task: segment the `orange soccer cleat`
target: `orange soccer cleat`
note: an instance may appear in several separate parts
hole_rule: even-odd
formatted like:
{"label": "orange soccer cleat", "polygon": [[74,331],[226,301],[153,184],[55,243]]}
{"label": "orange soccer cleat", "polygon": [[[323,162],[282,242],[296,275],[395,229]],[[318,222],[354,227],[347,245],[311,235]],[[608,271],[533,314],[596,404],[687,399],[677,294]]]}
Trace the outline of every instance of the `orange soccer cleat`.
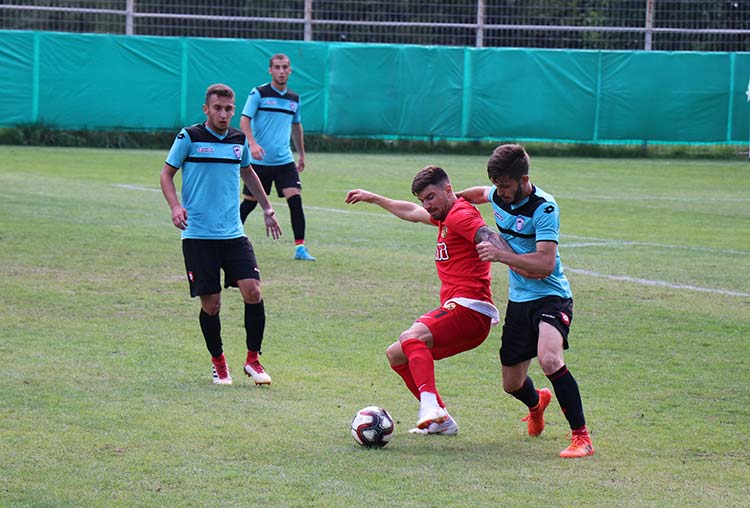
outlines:
{"label": "orange soccer cleat", "polygon": [[529,414],[520,421],[527,421],[528,436],[537,436],[541,434],[545,426],[544,416],[544,412],[551,400],[552,394],[548,388],[542,388],[541,390],[537,390],[539,397],[539,401],[535,409],[530,410]]}
{"label": "orange soccer cleat", "polygon": [[594,454],[594,448],[588,431],[584,431],[579,433],[574,432],[571,439],[571,443],[567,448],[560,452],[560,457],[565,458],[579,458],[589,456]]}

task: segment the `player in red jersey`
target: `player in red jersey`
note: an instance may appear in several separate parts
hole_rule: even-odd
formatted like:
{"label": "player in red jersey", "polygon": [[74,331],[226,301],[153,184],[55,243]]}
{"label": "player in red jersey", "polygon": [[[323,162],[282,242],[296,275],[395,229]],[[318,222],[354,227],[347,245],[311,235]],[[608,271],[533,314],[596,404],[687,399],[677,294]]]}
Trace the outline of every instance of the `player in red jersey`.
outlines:
{"label": "player in red jersey", "polygon": [[503,249],[510,249],[502,238],[487,226],[476,208],[465,200],[455,195],[448,174],[441,168],[431,164],[419,171],[412,182],[412,192],[422,204],[391,199],[362,189],[350,190],[345,198],[347,203],[369,202],[382,207],[403,220],[437,226],[438,230],[435,260],[438,276],[441,282],[440,306],[422,315],[387,348],[386,355],[392,369],[400,375],[411,392],[420,402],[417,424],[412,433],[451,435],[458,433],[458,426],[446,409],[435,385],[434,361],[472,349],[483,343],[490,331],[490,327],[498,322],[499,314],[492,301],[491,288],[491,264],[480,260],[475,245],[486,240]]}

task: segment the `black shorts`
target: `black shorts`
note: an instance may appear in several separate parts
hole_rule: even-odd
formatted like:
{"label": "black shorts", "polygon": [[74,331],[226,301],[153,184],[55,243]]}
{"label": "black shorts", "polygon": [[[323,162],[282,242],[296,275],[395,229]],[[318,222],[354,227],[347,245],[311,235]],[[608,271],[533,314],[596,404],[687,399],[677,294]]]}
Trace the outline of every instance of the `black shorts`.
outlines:
{"label": "black shorts", "polygon": [[508,302],[506,312],[501,341],[500,356],[502,365],[511,366],[533,358],[537,356],[538,342],[539,322],[543,321],[552,325],[561,333],[563,340],[563,349],[568,349],[568,336],[573,314],[573,300],[554,296],[550,296],[527,302]]}
{"label": "black shorts", "polygon": [[260,274],[252,246],[246,237],[224,240],[192,239],[183,239],[182,247],[191,297],[213,294],[221,292],[220,270],[224,269],[225,281],[224,287],[237,287],[237,280],[250,279],[260,280]]}
{"label": "black shorts", "polygon": [[[293,188],[302,189],[301,182],[295,162],[290,163],[278,166],[270,166],[255,164],[251,165],[258,176],[266,194],[270,196],[272,184],[275,184],[278,197],[284,197],[282,190],[288,188]],[[253,196],[245,184],[243,188],[243,194]]]}

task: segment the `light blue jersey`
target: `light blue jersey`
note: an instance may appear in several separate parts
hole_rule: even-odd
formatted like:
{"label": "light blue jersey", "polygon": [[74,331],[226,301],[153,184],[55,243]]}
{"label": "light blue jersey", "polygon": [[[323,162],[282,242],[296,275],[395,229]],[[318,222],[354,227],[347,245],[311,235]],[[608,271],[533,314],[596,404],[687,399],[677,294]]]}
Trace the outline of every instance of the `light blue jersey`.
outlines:
{"label": "light blue jersey", "polygon": [[250,166],[250,155],[245,135],[239,130],[230,127],[226,134],[222,136],[211,130],[204,124],[198,124],[181,130],[174,141],[165,163],[175,168],[182,169],[182,205],[187,211],[187,228],[182,231],[182,239],[232,239],[245,236],[239,213],[240,179],[240,168]]}
{"label": "light blue jersey", "polygon": [[[525,254],[536,251],[536,242],[541,241],[551,241],[559,244],[559,208],[553,196],[536,187],[532,187],[532,194],[517,204],[508,204],[501,200],[497,193],[496,187],[492,186],[486,196],[493,207],[495,220],[501,235],[517,254]],[[524,302],[555,295],[565,298],[573,298],[569,283],[563,272],[563,268],[558,250],[554,269],[551,275],[542,280],[527,279],[509,269],[509,300],[513,302]]]}
{"label": "light blue jersey", "polygon": [[241,114],[251,119],[251,127],[253,136],[258,144],[265,150],[265,157],[261,160],[252,159],[253,163],[270,166],[278,166],[287,164],[294,161],[290,143],[291,125],[301,123],[299,95],[288,89],[284,92],[280,92],[269,83],[255,88],[250,93]]}

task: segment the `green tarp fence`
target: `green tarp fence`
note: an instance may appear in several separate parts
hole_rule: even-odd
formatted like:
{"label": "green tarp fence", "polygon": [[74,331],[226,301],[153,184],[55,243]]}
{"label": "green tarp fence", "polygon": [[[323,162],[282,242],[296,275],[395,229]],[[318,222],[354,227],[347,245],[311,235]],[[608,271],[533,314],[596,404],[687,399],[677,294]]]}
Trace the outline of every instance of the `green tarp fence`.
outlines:
{"label": "green tarp fence", "polygon": [[294,71],[289,85],[301,95],[303,124],[307,133],[346,137],[366,137],[404,139],[562,141],[592,143],[656,142],[661,143],[744,143],[748,140],[750,53],[610,51],[440,47],[291,41],[179,38],[0,30],[0,126],[43,124],[51,128],[102,130],[172,130],[202,120],[203,93],[209,84],[222,81],[235,89],[240,110],[251,87],[268,81],[268,58],[277,51],[290,55]]}

